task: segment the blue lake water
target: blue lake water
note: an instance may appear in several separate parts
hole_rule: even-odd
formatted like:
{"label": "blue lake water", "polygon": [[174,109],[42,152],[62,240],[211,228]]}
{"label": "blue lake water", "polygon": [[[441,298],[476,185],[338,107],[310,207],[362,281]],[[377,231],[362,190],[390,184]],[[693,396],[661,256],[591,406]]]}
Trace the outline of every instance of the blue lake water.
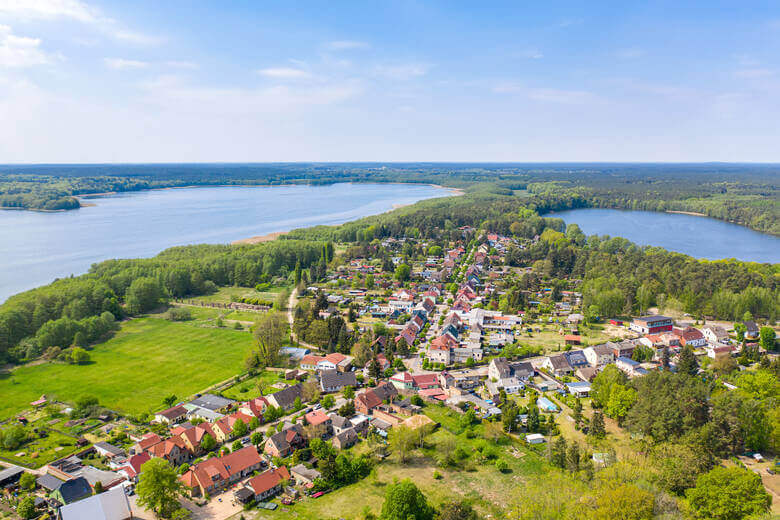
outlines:
{"label": "blue lake water", "polygon": [[576,223],[586,235],[606,235],[623,237],[640,245],[660,246],[668,250],[683,253],[697,258],[712,259],[735,258],[746,261],[780,263],[780,238],[757,232],[742,226],[710,218],[683,214],[594,208],[570,210],[545,214],[544,217],[555,217],[563,219],[567,224]]}
{"label": "blue lake water", "polygon": [[343,183],[323,186],[225,187],[205,187],[143,191],[93,198],[85,201],[96,205],[72,211],[52,213],[8,210],[0,211],[0,302],[15,293],[51,282],[56,278],[86,272],[93,263],[112,258],[150,257],[169,247],[199,243],[226,243],[249,237],[315,225],[332,225],[391,210],[395,205],[410,204],[423,199],[450,195],[449,190],[427,185]]}

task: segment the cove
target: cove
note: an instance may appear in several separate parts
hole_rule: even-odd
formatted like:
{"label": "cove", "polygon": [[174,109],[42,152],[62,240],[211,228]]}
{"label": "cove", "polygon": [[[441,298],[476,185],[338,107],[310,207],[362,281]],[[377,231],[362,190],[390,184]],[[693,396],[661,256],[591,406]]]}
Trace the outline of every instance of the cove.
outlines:
{"label": "cove", "polygon": [[780,261],[780,238],[758,232],[742,226],[710,218],[685,214],[611,209],[589,208],[548,213],[542,216],[563,219],[567,224],[576,223],[586,235],[609,235],[615,237],[623,237],[640,245],[658,246],[698,258],[716,260],[714,259],[734,258],[746,261],[776,263]]}
{"label": "cove", "polygon": [[0,302],[21,291],[49,283],[56,278],[85,273],[93,263],[109,259],[149,257],[172,246],[202,243],[226,243],[259,235],[318,225],[333,225],[388,211],[399,205],[411,204],[420,200],[451,195],[451,190],[429,185],[340,183],[323,186],[295,185],[280,186],[202,187],[139,191],[84,199],[84,203],[95,204],[66,212],[0,211]]}

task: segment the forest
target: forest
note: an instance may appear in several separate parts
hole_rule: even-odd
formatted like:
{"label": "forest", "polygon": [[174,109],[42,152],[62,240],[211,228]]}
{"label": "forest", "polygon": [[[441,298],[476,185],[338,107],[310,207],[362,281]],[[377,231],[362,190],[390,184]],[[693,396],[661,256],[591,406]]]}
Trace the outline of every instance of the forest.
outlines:
{"label": "forest", "polygon": [[522,198],[528,195],[577,199],[579,207],[597,207],[659,211],[690,211],[741,224],[759,231],[780,235],[780,165],[712,164],[604,164],[590,163],[548,164],[348,163],[279,163],[275,164],[150,164],[128,165],[0,165],[0,207],[25,209],[58,210],[77,209],[80,205],[78,196],[110,192],[122,192],[179,186],[228,185],[329,184],[339,182],[401,182],[434,184],[463,189],[471,195],[497,195],[513,198]]}

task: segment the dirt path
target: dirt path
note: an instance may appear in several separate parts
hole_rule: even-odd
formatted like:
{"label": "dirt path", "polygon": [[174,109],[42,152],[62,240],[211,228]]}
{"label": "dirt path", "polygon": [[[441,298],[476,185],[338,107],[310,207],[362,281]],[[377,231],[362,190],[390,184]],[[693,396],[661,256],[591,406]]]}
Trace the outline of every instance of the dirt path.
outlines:
{"label": "dirt path", "polygon": [[298,301],[297,296],[298,288],[296,287],[291,292],[288,300],[287,317],[290,328],[290,334],[291,340],[306,348],[317,351],[321,349],[310,344],[298,339],[294,331],[294,320],[293,313]]}

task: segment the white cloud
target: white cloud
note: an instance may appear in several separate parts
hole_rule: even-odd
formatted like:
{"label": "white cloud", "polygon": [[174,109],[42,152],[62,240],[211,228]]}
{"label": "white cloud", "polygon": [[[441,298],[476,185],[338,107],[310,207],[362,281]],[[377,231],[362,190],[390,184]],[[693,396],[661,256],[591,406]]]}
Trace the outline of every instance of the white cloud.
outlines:
{"label": "white cloud", "polygon": [[269,68],[258,70],[258,74],[269,78],[286,80],[301,79],[307,78],[311,75],[307,71],[300,69],[288,67],[280,67],[276,68]]}
{"label": "white cloud", "polygon": [[407,80],[422,76],[426,74],[430,68],[427,64],[419,64],[411,63],[409,64],[379,65],[374,68],[375,75],[381,76],[389,79],[398,80]]}
{"label": "white cloud", "polygon": [[366,42],[351,40],[339,40],[329,42],[326,46],[328,49],[336,51],[342,50],[363,49],[368,48],[371,46]]}
{"label": "white cloud", "polygon": [[13,35],[11,27],[4,25],[0,25],[0,67],[11,67],[18,68],[44,64],[49,62],[48,56],[40,48],[41,39]]}
{"label": "white cloud", "polygon": [[12,16],[23,19],[44,19],[67,18],[87,23],[94,23],[100,18],[97,12],[84,3],[77,0],[0,0],[0,14]]}
{"label": "white cloud", "polygon": [[66,19],[91,25],[101,32],[119,41],[136,45],[155,45],[160,43],[163,39],[124,28],[113,19],[104,15],[98,10],[79,0],[0,0],[0,16],[8,17],[19,20],[43,20]]}

